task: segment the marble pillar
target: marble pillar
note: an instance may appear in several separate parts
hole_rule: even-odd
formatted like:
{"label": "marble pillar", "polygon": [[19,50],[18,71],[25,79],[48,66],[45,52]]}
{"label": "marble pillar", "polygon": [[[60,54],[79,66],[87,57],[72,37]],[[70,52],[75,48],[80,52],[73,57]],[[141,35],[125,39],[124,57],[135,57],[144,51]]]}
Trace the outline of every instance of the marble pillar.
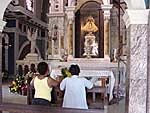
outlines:
{"label": "marble pillar", "polygon": [[147,65],[148,67],[147,59],[148,61],[147,52],[148,48],[147,41],[148,37],[147,39],[148,21],[148,15],[149,11],[147,10],[126,10],[124,17],[123,17],[126,24],[127,29],[128,47],[127,53],[128,51],[127,60],[127,70],[126,85],[127,83],[126,90],[126,113],[146,113],[147,105]]}
{"label": "marble pillar", "polygon": [[109,20],[106,18],[104,21],[104,58],[109,58]]}
{"label": "marble pillar", "polygon": [[72,58],[73,58],[73,36],[74,38],[73,33],[73,31],[74,27],[73,29],[74,23],[73,25],[74,21],[75,13],[74,14],[75,8],[75,6],[68,6],[67,8],[66,6],[66,11],[68,23],[68,60]]}
{"label": "marble pillar", "polygon": [[110,61],[109,52],[109,48],[110,50],[109,45],[109,29],[110,29],[109,25],[110,13],[110,9],[112,8],[112,4],[105,4],[100,6],[102,7],[102,8],[104,12],[104,57],[105,59],[109,59]]}
{"label": "marble pillar", "polygon": [[148,22],[149,20],[148,29],[148,53],[147,51],[148,55],[148,59],[147,62],[148,64],[147,69],[148,69],[147,76],[148,74],[147,81],[147,90],[148,88],[147,95],[147,113],[150,113],[150,37],[149,39],[150,35],[150,17],[149,15],[149,19]]}
{"label": "marble pillar", "polygon": [[69,46],[68,51],[69,49],[68,54],[72,56],[73,54],[73,27],[72,22],[70,25],[69,23],[68,30],[69,34],[68,38],[69,42]]}

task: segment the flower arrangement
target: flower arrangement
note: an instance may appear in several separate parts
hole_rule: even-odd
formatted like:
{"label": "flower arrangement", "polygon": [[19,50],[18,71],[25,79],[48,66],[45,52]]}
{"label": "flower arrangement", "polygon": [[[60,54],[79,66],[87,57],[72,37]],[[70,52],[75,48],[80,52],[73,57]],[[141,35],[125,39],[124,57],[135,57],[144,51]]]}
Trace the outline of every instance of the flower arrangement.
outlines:
{"label": "flower arrangement", "polygon": [[16,77],[11,83],[9,87],[9,91],[12,93],[17,93],[23,95],[27,95],[27,80],[29,83],[32,79],[32,77],[34,73],[29,71],[25,76],[22,76],[16,75]]}
{"label": "flower arrangement", "polygon": [[21,88],[22,90],[22,86],[26,85],[25,84],[24,81],[24,77],[17,75],[16,77],[11,83],[9,87],[10,92],[13,93],[17,92],[19,94],[23,93],[22,92]]}
{"label": "flower arrangement", "polygon": [[34,74],[33,72],[29,71],[25,76],[25,81],[27,84],[27,80],[31,81]]}
{"label": "flower arrangement", "polygon": [[63,78],[70,77],[72,76],[68,69],[66,67],[61,69],[61,73],[63,76]]}

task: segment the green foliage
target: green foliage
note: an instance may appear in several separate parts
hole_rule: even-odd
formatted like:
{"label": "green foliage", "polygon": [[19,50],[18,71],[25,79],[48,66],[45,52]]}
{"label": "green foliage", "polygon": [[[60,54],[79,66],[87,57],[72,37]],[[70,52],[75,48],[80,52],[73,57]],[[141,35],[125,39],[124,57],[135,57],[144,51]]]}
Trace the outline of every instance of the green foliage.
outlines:
{"label": "green foliage", "polygon": [[65,67],[66,68],[62,68],[61,71],[62,74],[64,78],[69,77],[71,77],[72,76],[68,69]]}

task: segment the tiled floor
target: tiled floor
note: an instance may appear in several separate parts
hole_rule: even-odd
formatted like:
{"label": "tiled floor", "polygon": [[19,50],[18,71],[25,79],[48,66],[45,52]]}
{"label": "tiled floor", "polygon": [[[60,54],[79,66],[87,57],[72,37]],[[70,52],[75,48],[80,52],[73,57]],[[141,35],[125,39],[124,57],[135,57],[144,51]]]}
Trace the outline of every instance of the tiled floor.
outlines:
{"label": "tiled floor", "polygon": [[[19,95],[17,94],[13,94],[9,92],[9,90],[8,85],[3,85],[3,90],[2,88],[3,92],[3,102],[15,103],[26,104],[27,102],[26,96]],[[113,104],[109,105],[105,104],[104,109],[100,109],[100,113],[125,113],[125,102],[123,98],[118,104]],[[2,112],[5,113],[9,113],[7,112]]]}

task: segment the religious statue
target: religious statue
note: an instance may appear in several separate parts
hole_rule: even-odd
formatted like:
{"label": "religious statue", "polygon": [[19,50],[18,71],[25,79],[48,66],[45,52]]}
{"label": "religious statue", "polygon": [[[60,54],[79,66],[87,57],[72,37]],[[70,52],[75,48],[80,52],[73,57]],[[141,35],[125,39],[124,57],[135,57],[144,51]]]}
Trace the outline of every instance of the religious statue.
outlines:
{"label": "religious statue", "polygon": [[89,16],[86,20],[86,25],[81,29],[86,32],[87,32],[91,35],[94,35],[91,33],[95,32],[99,31],[98,30],[97,26],[95,25],[95,21],[93,17],[91,16]]}
{"label": "religious statue", "polygon": [[93,17],[91,16],[90,16],[86,19],[86,23],[85,26],[83,26],[82,30],[88,33],[88,34],[85,35],[84,49],[84,53],[83,56],[87,56],[87,58],[90,58],[92,56],[98,56],[98,45],[95,40],[96,37],[94,36],[93,32],[97,32],[98,30],[97,26],[95,25],[95,21]]}
{"label": "religious statue", "polygon": [[99,55],[98,54],[98,43],[94,42],[96,43],[94,43],[90,46],[92,46],[92,54],[95,56]]}
{"label": "religious statue", "polygon": [[33,12],[33,0],[26,0],[26,5],[27,9]]}
{"label": "religious statue", "polygon": [[117,62],[117,52],[118,54],[117,49],[114,49],[113,52],[113,59],[114,57],[113,61],[116,62]]}
{"label": "religious statue", "polygon": [[30,42],[31,42],[31,46],[30,51],[31,53],[35,53],[36,40],[37,36],[37,30],[38,32],[37,28],[36,31],[32,32],[28,29],[27,33],[27,37]]}

